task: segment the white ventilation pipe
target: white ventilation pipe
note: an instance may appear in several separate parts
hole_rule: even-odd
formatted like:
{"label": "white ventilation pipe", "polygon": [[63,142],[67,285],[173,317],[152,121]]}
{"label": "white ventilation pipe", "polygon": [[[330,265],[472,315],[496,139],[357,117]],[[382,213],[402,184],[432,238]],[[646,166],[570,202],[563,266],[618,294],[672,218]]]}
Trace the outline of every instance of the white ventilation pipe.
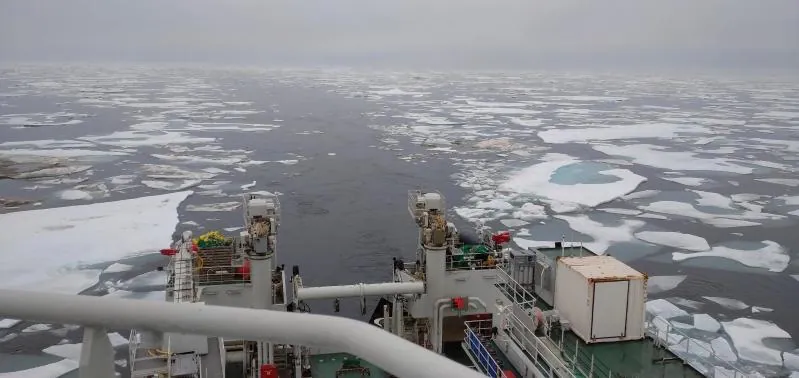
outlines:
{"label": "white ventilation pipe", "polygon": [[362,283],[353,285],[333,286],[307,287],[300,287],[297,292],[297,297],[302,300],[321,299],[328,299],[348,297],[375,296],[380,296],[402,294],[418,294],[423,293],[425,289],[424,282],[417,281],[411,282],[399,282],[366,284]]}

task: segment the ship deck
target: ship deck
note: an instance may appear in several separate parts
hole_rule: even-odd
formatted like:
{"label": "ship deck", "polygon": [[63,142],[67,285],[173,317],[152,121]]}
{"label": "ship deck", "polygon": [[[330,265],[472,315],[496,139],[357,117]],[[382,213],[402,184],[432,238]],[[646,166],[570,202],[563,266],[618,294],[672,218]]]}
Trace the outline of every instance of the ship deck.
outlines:
{"label": "ship deck", "polygon": [[[636,341],[587,344],[571,331],[563,331],[559,329],[553,329],[550,338],[555,345],[562,345],[561,353],[564,360],[571,362],[584,372],[591,372],[593,363],[593,377],[608,378],[643,377],[654,377],[669,378],[673,377],[692,378],[699,378],[704,376],[667,349],[661,346],[656,345],[654,340],[649,337]],[[594,255],[591,251],[578,247],[567,247],[563,248],[543,248],[537,250],[551,257],[565,255],[569,256]],[[532,307],[533,303],[544,311],[553,309],[545,301],[533,293],[529,293],[535,298],[525,298],[526,307]],[[529,295],[517,291],[513,293],[513,288],[497,283],[497,288],[510,297],[522,298]]]}
{"label": "ship deck", "polygon": [[362,377],[379,378],[390,378],[391,376],[376,366],[360,358],[360,366],[367,370],[342,369],[342,365],[346,359],[356,358],[346,353],[330,353],[328,354],[320,354],[310,356],[311,370],[313,377],[338,378],[358,378]]}

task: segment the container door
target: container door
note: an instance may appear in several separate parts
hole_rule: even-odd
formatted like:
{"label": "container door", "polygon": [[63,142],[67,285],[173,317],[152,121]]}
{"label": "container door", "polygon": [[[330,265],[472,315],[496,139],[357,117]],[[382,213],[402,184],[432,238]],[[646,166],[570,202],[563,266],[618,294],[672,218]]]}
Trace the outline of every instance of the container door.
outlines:
{"label": "container door", "polygon": [[628,306],[629,281],[623,281],[599,282],[594,283],[594,296],[592,313],[591,334],[593,339],[614,338],[625,337],[626,333],[626,329]]}

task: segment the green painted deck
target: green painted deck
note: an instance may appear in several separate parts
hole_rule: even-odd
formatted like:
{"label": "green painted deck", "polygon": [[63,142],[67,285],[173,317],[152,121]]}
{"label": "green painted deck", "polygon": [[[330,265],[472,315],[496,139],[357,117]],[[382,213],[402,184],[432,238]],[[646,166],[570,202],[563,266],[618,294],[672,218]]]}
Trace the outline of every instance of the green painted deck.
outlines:
{"label": "green painted deck", "polygon": [[376,366],[360,358],[362,368],[363,367],[369,370],[369,375],[362,374],[361,372],[342,372],[337,375],[337,372],[340,370],[345,359],[356,358],[346,353],[333,353],[327,354],[312,355],[310,358],[311,366],[311,371],[314,378],[358,378],[362,377],[381,378],[389,378],[389,375]]}

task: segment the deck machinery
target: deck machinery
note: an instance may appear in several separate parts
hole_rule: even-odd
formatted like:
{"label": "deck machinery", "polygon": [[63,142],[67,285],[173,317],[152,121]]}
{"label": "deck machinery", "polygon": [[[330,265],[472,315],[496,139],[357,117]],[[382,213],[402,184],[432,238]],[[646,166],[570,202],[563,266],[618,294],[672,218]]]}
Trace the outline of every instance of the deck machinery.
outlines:
{"label": "deck machinery", "polygon": [[[244,195],[244,230],[222,246],[195,246],[188,231],[165,254],[170,256],[166,301],[191,302],[199,306],[227,306],[297,312],[308,312],[307,300],[330,299],[337,307],[341,298],[359,297],[364,314],[368,296],[380,297],[369,321],[379,328],[476,369],[489,377],[678,377],[723,376],[713,372],[713,356],[706,360],[686,360],[669,351],[663,344],[672,330],[664,320],[646,316],[644,305],[646,298],[646,276],[609,256],[598,256],[584,248],[558,243],[551,248],[517,250],[510,248],[510,234],[478,225],[476,241],[461,236],[454,223],[447,221],[444,195],[437,192],[409,191],[408,210],[419,230],[417,250],[412,262],[396,256],[391,264],[391,282],[337,286],[306,287],[296,265],[288,280],[283,265],[276,264],[280,203],[275,195]],[[356,377],[391,377],[370,362],[336,350],[324,350],[302,345],[277,344],[237,339],[133,330],[131,335],[130,366],[132,377],[306,377],[323,378]],[[732,368],[730,377],[744,377]]]}

